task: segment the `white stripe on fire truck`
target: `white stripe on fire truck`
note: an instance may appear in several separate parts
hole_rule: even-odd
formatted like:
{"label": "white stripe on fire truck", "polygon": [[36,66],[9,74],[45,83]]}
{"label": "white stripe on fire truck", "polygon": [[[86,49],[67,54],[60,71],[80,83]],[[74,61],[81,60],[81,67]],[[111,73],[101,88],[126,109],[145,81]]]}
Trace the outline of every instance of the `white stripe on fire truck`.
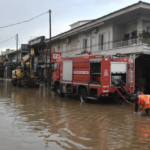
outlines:
{"label": "white stripe on fire truck", "polygon": [[73,71],[73,74],[89,74],[89,71]]}
{"label": "white stripe on fire truck", "polygon": [[107,86],[102,86],[105,88],[109,87],[109,85]]}
{"label": "white stripe on fire truck", "polygon": [[73,84],[85,85],[89,85],[88,84],[82,83],[74,83],[73,81]]}
{"label": "white stripe on fire truck", "polygon": [[91,86],[96,86],[101,87],[101,85],[91,84],[88,85]]}
{"label": "white stripe on fire truck", "polygon": [[67,83],[72,84],[72,82],[69,82],[61,81],[61,83]]}

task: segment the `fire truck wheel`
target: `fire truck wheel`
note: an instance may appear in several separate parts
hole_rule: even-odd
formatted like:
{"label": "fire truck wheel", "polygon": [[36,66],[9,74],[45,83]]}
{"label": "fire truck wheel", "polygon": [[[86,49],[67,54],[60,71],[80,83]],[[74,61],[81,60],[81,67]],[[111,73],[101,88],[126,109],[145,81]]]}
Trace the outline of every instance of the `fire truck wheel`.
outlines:
{"label": "fire truck wheel", "polygon": [[57,86],[56,91],[56,95],[59,96],[63,96],[65,94],[61,93],[60,88],[61,87]]}
{"label": "fire truck wheel", "polygon": [[86,96],[87,98],[87,93],[85,89],[81,89],[79,92],[79,98],[81,102],[86,102],[87,101]]}

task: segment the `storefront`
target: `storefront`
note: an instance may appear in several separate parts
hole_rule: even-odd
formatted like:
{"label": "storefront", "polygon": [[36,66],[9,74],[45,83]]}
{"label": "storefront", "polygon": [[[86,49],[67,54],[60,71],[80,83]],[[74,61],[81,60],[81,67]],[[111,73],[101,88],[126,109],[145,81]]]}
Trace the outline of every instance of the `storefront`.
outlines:
{"label": "storefront", "polygon": [[[38,74],[40,81],[45,82],[46,78],[46,49],[47,51],[45,40],[45,36],[40,36],[42,37],[39,37],[30,41],[29,42],[30,49],[33,48],[34,48],[35,52],[35,55],[34,64],[37,65],[38,70]],[[47,80],[50,85],[51,78],[50,75],[50,64],[49,57],[47,54]]]}
{"label": "storefront", "polygon": [[143,91],[145,92],[143,93],[150,94],[150,55],[142,54],[138,56],[137,57],[135,61],[136,62],[135,65],[135,85],[136,89],[138,88]]}

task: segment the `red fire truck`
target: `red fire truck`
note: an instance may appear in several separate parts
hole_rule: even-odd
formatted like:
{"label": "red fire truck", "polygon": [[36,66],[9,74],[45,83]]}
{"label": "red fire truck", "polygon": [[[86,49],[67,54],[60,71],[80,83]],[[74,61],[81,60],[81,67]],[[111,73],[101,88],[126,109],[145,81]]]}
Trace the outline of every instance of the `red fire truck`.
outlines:
{"label": "red fire truck", "polygon": [[52,91],[56,92],[57,95],[70,94],[77,94],[79,97],[80,101],[84,102],[88,100],[88,99],[92,99],[95,100],[102,97],[113,97],[116,93],[126,100],[126,99],[130,98],[135,95],[133,93],[135,89],[135,65],[134,60],[135,60],[133,56],[127,57],[118,57],[95,55],[87,55],[85,56],[81,56],[66,58],[60,58],[56,60],[54,66],[52,76]]}

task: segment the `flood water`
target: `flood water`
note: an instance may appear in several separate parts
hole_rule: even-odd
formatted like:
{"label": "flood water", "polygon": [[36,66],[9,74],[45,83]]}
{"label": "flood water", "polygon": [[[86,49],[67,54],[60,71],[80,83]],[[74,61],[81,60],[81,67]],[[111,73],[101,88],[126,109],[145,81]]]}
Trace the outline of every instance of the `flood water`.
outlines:
{"label": "flood water", "polygon": [[0,80],[0,150],[42,150],[46,149],[55,150],[73,150],[82,149],[86,150],[90,149],[97,150],[124,150],[129,149],[133,150],[142,149],[150,149],[150,117],[146,116],[144,110],[141,115],[134,115],[134,108],[128,104],[120,102],[118,103],[82,103],[76,98],[68,97],[56,97],[50,90],[50,88],[45,88],[43,85],[38,88],[21,88],[12,86],[10,80]]}

